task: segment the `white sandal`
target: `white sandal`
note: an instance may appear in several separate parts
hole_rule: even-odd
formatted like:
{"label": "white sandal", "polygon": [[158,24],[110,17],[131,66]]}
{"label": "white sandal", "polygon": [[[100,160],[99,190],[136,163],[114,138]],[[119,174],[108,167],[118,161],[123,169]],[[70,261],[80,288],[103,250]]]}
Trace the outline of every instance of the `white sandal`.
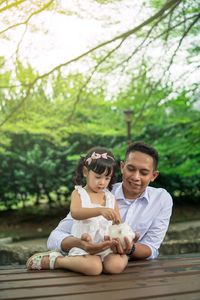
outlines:
{"label": "white sandal", "polygon": [[[43,257],[45,256],[49,256],[49,265],[50,269],[54,269],[55,261],[58,256],[63,257],[63,256],[59,250],[53,250],[49,251],[40,253],[37,253],[30,257],[27,261],[26,265],[27,269],[32,270],[37,269],[35,270],[40,270],[42,269],[41,262]],[[32,265],[31,263],[32,261]]]}

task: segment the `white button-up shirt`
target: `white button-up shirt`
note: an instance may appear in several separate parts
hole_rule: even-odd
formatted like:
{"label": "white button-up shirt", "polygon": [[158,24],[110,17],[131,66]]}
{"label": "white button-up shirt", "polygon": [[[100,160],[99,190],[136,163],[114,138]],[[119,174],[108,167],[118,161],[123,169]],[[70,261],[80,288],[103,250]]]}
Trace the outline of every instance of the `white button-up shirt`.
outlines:
{"label": "white button-up shirt", "polygon": [[169,224],[170,218],[172,211],[172,199],[169,193],[165,189],[159,188],[147,187],[143,193],[140,197],[134,200],[127,200],[124,196],[122,187],[122,183],[118,183],[114,185],[112,192],[117,200],[118,205],[122,222],[126,222],[133,230],[140,234],[139,243],[147,245],[151,248],[152,253],[149,259],[156,258],[159,254],[158,250],[165,236]]}
{"label": "white button-up shirt", "polygon": [[[167,231],[172,210],[172,199],[169,193],[165,189],[159,188],[147,187],[144,192],[139,198],[132,200],[125,199],[122,188],[122,183],[116,183],[113,187],[112,193],[114,194],[117,201],[122,222],[126,222],[133,230],[140,234],[140,239],[139,237],[138,243],[144,244],[149,246],[152,252],[151,256],[147,259],[152,259],[157,257],[159,253],[158,250],[164,238]],[[58,225],[51,233],[48,239],[47,244],[48,249],[51,250],[58,249],[64,253],[61,248],[61,243],[63,239],[71,235],[71,230],[73,222],[70,212]]]}

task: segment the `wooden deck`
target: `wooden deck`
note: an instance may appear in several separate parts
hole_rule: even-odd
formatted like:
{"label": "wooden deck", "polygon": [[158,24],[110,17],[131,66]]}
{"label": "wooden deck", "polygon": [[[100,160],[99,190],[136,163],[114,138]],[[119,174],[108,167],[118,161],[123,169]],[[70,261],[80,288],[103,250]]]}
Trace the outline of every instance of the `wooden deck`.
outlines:
{"label": "wooden deck", "polygon": [[46,271],[28,271],[22,267],[5,267],[1,266],[0,271],[0,299],[22,299],[64,300],[68,299],[73,300],[85,299],[90,300],[107,299],[111,300],[124,299],[155,299],[170,300],[168,299],[181,300],[187,299],[200,300],[200,253],[189,257],[182,257],[162,259],[151,261],[129,262],[128,266],[122,274],[116,275],[107,275],[103,274],[98,276],[86,276],[71,272],[62,270]]}

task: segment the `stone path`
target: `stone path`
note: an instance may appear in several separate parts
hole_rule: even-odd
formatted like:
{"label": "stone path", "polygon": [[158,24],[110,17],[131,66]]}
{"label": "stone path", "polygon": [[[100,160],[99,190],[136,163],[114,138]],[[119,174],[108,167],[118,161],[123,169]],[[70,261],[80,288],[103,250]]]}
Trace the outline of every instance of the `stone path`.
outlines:
{"label": "stone path", "polygon": [[170,224],[169,229],[169,231],[173,231],[175,230],[180,231],[193,227],[193,228],[196,227],[196,228],[199,227],[200,227],[200,220],[198,220],[194,221],[182,222]]}
{"label": "stone path", "polygon": [[22,241],[14,242],[12,242],[13,247],[14,246],[18,246],[31,247],[35,247],[36,245],[39,246],[43,247],[47,249],[46,245],[47,243],[47,238],[41,238],[39,239],[34,239]]}

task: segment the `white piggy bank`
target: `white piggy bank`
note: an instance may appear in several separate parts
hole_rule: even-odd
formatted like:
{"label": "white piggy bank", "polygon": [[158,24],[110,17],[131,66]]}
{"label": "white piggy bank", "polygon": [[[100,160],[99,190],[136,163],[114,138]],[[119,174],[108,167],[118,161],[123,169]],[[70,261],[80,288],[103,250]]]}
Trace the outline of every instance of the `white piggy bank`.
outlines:
{"label": "white piggy bank", "polygon": [[126,247],[124,239],[124,237],[127,237],[131,243],[134,238],[135,238],[135,233],[131,228],[125,221],[124,223],[112,225],[109,228],[109,235],[111,239],[114,238],[120,238],[120,241],[124,249]]}

